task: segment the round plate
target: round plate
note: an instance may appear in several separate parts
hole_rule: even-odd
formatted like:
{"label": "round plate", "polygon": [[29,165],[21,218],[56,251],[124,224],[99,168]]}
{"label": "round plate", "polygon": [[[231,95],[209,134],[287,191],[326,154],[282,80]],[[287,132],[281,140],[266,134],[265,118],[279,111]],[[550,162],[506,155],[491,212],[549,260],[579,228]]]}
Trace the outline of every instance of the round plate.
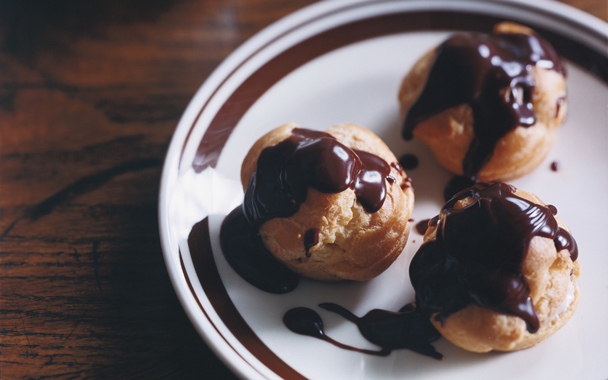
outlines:
{"label": "round plate", "polygon": [[[239,377],[254,379],[356,379],[431,378],[436,379],[505,378],[608,378],[608,333],[608,245],[605,238],[608,182],[607,51],[608,26],[603,22],[559,3],[547,2],[422,1],[379,0],[375,1],[323,1],[286,17],[251,38],[224,61],[200,88],[182,117],[169,148],[162,177],[159,209],[160,231],[167,268],[182,305],[202,337]],[[220,223],[228,212],[241,203],[243,194],[239,179],[242,160],[254,141],[268,131],[291,120],[307,128],[323,130],[336,123],[351,122],[365,126],[384,139],[397,156],[412,152],[420,158],[420,166],[408,172],[416,188],[415,222],[435,216],[443,204],[442,191],[450,175],[436,165],[426,148],[417,141],[405,142],[400,138],[397,93],[401,79],[420,56],[455,31],[489,31],[497,22],[509,20],[530,26],[551,42],[566,62],[568,77],[569,115],[547,160],[531,174],[512,182],[515,186],[537,194],[543,201],[557,206],[560,216],[569,226],[578,242],[582,269],[580,306],[571,321],[548,340],[530,349],[513,353],[471,354],[441,339],[434,344],[445,357],[441,362],[406,350],[394,351],[389,357],[378,357],[342,350],[322,341],[290,332],[282,323],[283,313],[297,305],[313,308],[323,317],[329,337],[362,348],[375,348],[362,338],[354,325],[317,307],[320,302],[336,302],[361,316],[373,308],[397,310],[415,297],[407,275],[410,260],[423,240],[413,229],[404,253],[385,273],[370,282],[326,284],[304,279],[296,290],[284,295],[266,294],[241,279],[224,260],[218,241]],[[193,228],[198,240],[196,252],[190,252],[187,239]],[[556,173],[549,168],[554,160],[562,164]]]}

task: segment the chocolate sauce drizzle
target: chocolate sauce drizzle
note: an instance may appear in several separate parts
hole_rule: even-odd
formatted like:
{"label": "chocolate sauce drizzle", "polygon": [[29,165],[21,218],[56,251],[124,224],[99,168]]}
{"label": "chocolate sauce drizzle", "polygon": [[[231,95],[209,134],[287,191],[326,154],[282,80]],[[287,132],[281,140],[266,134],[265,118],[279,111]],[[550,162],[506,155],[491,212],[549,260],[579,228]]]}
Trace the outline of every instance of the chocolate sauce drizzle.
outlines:
{"label": "chocolate sauce drizzle", "polygon": [[371,355],[386,356],[396,349],[408,349],[438,359],[442,359],[443,355],[437,352],[430,343],[441,336],[429,321],[428,317],[420,313],[419,309],[412,304],[407,305],[397,312],[378,309],[372,310],[362,317],[358,317],[346,309],[334,303],[323,303],[318,306],[324,309],[338,314],[356,325],[364,338],[380,347],[380,350],[371,350],[358,348],[335,341],[325,334],[321,317],[312,309],[300,307],[289,310],[284,316],[283,320],[285,325],[293,332],[321,339],[344,349]]}
{"label": "chocolate sauce drizzle", "polygon": [[304,244],[306,252],[306,257],[310,258],[311,256],[310,249],[316,245],[319,241],[319,230],[315,228],[313,228],[306,231],[304,237]]}
{"label": "chocolate sauce drizzle", "polygon": [[565,71],[554,49],[543,39],[537,35],[501,33],[490,34],[472,33],[460,33],[452,36],[437,48],[435,60],[430,70],[426,84],[417,100],[408,111],[403,124],[403,137],[407,140],[412,139],[415,127],[421,122],[447,109],[464,104],[469,104],[472,110],[474,137],[462,162],[463,176],[474,183],[479,172],[492,156],[496,143],[510,131],[518,126],[529,127],[535,124],[536,116],[532,101],[535,83],[531,73],[531,67],[535,66],[554,70],[565,76]]}
{"label": "chocolate sauce drizzle", "polygon": [[474,176],[470,177],[464,176],[454,176],[449,180],[444,189],[443,197],[446,202],[448,201],[455,195],[459,192],[474,185],[480,181]]}
{"label": "chocolate sauce drizzle", "polygon": [[[390,174],[391,166],[378,156],[360,150],[352,150],[327,133],[298,128],[293,130],[291,136],[276,145],[265,148],[258,158],[256,170],[249,183],[243,204],[228,215],[222,224],[220,234],[220,243],[226,259],[237,273],[248,282],[262,290],[273,293],[283,293],[293,290],[298,284],[298,276],[282,265],[266,248],[258,231],[261,225],[272,218],[293,216],[306,199],[309,186],[323,193],[338,193],[349,188],[354,190],[357,199],[367,212],[375,212],[382,207],[387,193],[386,183],[392,184],[396,181]],[[307,257],[311,257],[311,249],[319,242],[318,229],[312,228],[304,233],[303,242]]]}
{"label": "chocolate sauce drizzle", "polygon": [[404,180],[400,186],[401,189],[404,190],[408,188],[412,188],[413,189],[412,181],[411,177],[407,176],[409,177],[404,178]]}
{"label": "chocolate sauce drizzle", "polygon": [[418,234],[423,235],[425,234],[429,226],[429,223],[430,219],[424,219],[416,223],[415,227]]}
{"label": "chocolate sauce drizzle", "polygon": [[403,154],[399,159],[399,162],[402,167],[409,170],[417,168],[419,164],[419,160],[417,156],[411,153],[405,153],[407,154]]}
{"label": "chocolate sauce drizzle", "polygon": [[[554,240],[557,250],[568,249],[573,261],[578,257],[578,251],[575,240],[569,232],[559,226],[554,216],[557,209],[536,204],[515,195],[512,187],[503,183],[478,183],[471,188],[461,191],[444,206],[439,216],[436,239],[423,244],[414,257],[410,266],[410,278],[416,292],[416,301],[423,311],[429,314],[437,314],[434,319],[444,322],[448,316],[472,303],[503,313],[518,316],[526,322],[528,331],[534,333],[539,329],[539,320],[529,295],[529,289],[521,272],[521,264],[526,255],[532,237],[539,236]],[[455,208],[457,202],[470,196],[474,201],[462,208]]]}
{"label": "chocolate sauce drizzle", "polygon": [[282,265],[266,248],[258,232],[258,228],[249,224],[243,213],[243,209],[241,205],[232,211],[223,221],[220,231],[220,242],[225,258],[234,270],[245,280],[254,286],[269,293],[282,294],[293,290],[299,285],[299,276]]}
{"label": "chocolate sauce drizzle", "polygon": [[348,148],[328,133],[298,128],[292,131],[292,135],[276,145],[265,148],[258,158],[256,172],[252,175],[245,195],[244,212],[250,224],[259,226],[270,219],[278,217],[288,217],[294,215],[306,198],[308,188],[311,187],[323,193],[339,193],[349,188],[354,190],[358,201],[367,212],[373,213],[380,209],[386,197],[386,179],[390,172],[390,165],[379,157],[370,153]]}

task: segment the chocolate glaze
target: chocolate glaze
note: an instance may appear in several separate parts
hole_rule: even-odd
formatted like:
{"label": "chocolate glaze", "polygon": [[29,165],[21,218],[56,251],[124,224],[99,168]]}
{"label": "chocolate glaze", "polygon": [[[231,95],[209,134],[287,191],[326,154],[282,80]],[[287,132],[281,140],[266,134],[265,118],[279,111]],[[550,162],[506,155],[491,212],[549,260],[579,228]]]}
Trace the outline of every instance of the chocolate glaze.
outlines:
{"label": "chocolate glaze", "polygon": [[402,167],[409,170],[414,169],[418,167],[419,161],[417,156],[413,154],[409,153],[406,153],[399,158],[399,162]]}
{"label": "chocolate glaze", "polygon": [[417,231],[420,235],[424,235],[426,232],[429,226],[429,219],[426,219],[422,220],[415,225],[415,227]]}
{"label": "chocolate glaze", "polygon": [[479,181],[476,177],[458,176],[454,176],[446,185],[444,189],[444,199],[446,202],[452,198],[456,194],[465,189],[470,187],[479,182]]}
{"label": "chocolate glaze", "polygon": [[339,193],[349,188],[354,190],[358,200],[367,212],[374,212],[381,208],[386,196],[386,179],[390,172],[390,166],[378,156],[363,151],[351,150],[328,133],[297,128],[293,130],[291,136],[276,145],[265,148],[261,153],[258,159],[256,171],[251,178],[245,195],[244,212],[250,224],[260,226],[267,220],[278,217],[288,217],[294,215],[306,198],[308,186],[324,193]]}
{"label": "chocolate glaze", "polygon": [[390,165],[392,167],[400,173],[404,173],[404,169],[400,163],[398,162],[391,162]]}
{"label": "chocolate glaze", "polygon": [[313,228],[306,231],[304,237],[304,245],[306,253],[306,257],[311,257],[310,249],[316,245],[319,241],[319,230],[315,228]]}
{"label": "chocolate glaze", "polygon": [[[525,320],[529,332],[534,333],[539,329],[539,320],[529,295],[529,289],[521,272],[521,264],[526,255],[532,237],[539,236],[554,240],[557,249],[568,248],[574,261],[578,256],[576,242],[570,233],[558,225],[551,208],[536,204],[515,195],[512,187],[503,183],[479,183],[457,194],[444,206],[439,216],[436,240],[426,241],[415,255],[410,266],[410,278],[416,292],[416,303],[428,314],[436,314],[435,319],[443,322],[448,316],[472,303],[503,313],[517,316]],[[472,196],[473,202],[460,209],[454,208],[458,201]]]}
{"label": "chocolate glaze", "polygon": [[411,177],[407,176],[409,177],[405,177],[403,182],[402,182],[401,186],[400,186],[402,190],[404,190],[408,188],[412,188],[413,189],[412,181]]}
{"label": "chocolate glaze", "polygon": [[553,48],[543,39],[536,35],[496,33],[492,34],[470,33],[460,33],[452,36],[437,48],[435,60],[430,70],[426,84],[419,97],[409,110],[403,123],[403,137],[407,140],[412,139],[414,128],[421,122],[449,108],[468,103],[472,109],[474,136],[462,164],[465,177],[475,177],[491,157],[496,143],[510,131],[519,125],[528,127],[536,123],[536,116],[531,102],[535,84],[530,70],[533,65],[566,74]]}
{"label": "chocolate glaze", "polygon": [[243,209],[240,205],[232,211],[223,221],[220,232],[220,242],[225,258],[234,270],[244,279],[251,284],[264,291],[277,294],[281,294],[289,292],[296,288],[299,282],[299,277],[276,260],[264,245],[257,228],[249,224],[243,213]]}
{"label": "chocolate glaze", "polygon": [[565,249],[570,252],[570,256],[572,261],[576,261],[578,257],[578,247],[576,241],[570,233],[564,229],[560,228],[554,240],[556,247],[558,251]]}
{"label": "chocolate glaze", "polygon": [[372,343],[380,346],[381,350],[367,350],[345,345],[330,338],[325,334],[321,317],[312,309],[300,307],[289,310],[283,318],[284,323],[290,330],[299,334],[315,337],[331,343],[341,348],[371,355],[386,356],[396,349],[408,349],[438,359],[444,358],[430,343],[441,336],[429,321],[428,317],[424,315],[412,304],[407,305],[398,312],[376,309],[372,310],[362,317],[358,317],[346,309],[334,303],[321,303],[320,307],[338,314],[356,324],[363,337]]}
{"label": "chocolate glaze", "polygon": [[326,335],[324,330],[322,318],[312,309],[304,307],[297,307],[289,310],[283,317],[283,322],[288,329],[298,334],[314,337],[325,341],[343,349],[371,355],[382,356],[387,356],[391,351],[386,352],[383,350],[371,350],[358,348],[338,342]]}
{"label": "chocolate glaze", "polygon": [[550,205],[550,204],[546,206],[551,210],[551,211],[553,215],[557,215],[558,210],[557,209],[554,205]]}

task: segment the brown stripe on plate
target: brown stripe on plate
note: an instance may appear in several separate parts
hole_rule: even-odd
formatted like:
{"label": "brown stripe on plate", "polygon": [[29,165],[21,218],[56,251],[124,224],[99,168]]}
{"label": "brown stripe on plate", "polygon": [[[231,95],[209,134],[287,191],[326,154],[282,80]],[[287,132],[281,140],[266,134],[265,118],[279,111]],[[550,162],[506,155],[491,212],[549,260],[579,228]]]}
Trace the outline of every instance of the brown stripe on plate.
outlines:
{"label": "brown stripe on plate", "polygon": [[[450,30],[489,32],[496,23],[507,20],[517,22],[530,26],[552,43],[561,55],[593,73],[608,83],[608,60],[606,55],[567,37],[525,23],[515,17],[507,18],[453,11],[430,11],[410,12],[406,12],[383,15],[356,21],[333,28],[311,37],[278,54],[252,74],[233,92],[216,114],[207,129],[199,145],[192,165],[196,171],[215,166],[228,138],[243,115],[269,88],[295,69],[322,55],[349,44],[381,36],[406,32]],[[283,378],[305,379],[279,358],[263,343],[238,312],[231,300],[218,273],[209,241],[208,222],[206,218],[197,228],[201,236],[201,248],[191,255],[196,274],[207,297],[220,318],[244,347],[266,366]],[[192,292],[205,316],[209,319],[193,289],[182,262],[182,269]],[[207,108],[205,102],[190,128],[191,132],[200,114]],[[220,86],[241,67],[242,63],[230,73]],[[262,47],[243,61],[247,61],[264,48]],[[573,24],[569,19],[561,19],[566,23]],[[322,15],[312,21],[328,16]],[[219,335],[226,340],[215,326]],[[310,24],[311,20],[299,26]],[[181,151],[188,141],[188,136]]]}
{"label": "brown stripe on plate", "polygon": [[186,282],[191,293],[194,297],[199,307],[208,321],[216,332],[229,346],[242,360],[248,364],[255,370],[259,373],[249,362],[248,363],[244,357],[230,344],[210,318],[195,292],[190,279],[187,273],[183,259],[182,253],[179,250],[180,263],[182,271],[184,274]]}
{"label": "brown stripe on plate", "polygon": [[[244,347],[266,366],[278,375],[285,379],[294,379],[299,380],[305,378],[285,363],[271,350],[263,343],[242,317],[231,300],[221,280],[213,255],[210,240],[208,222],[208,217],[195,224],[188,238],[188,244],[190,248],[192,262],[198,279],[209,301],[220,318],[225,325]],[[216,331],[239,356],[256,371],[258,370],[242,356],[227,340],[209,317],[194,290],[187,272],[184,267],[182,255],[180,250],[180,260],[184,274],[190,290],[204,314]]]}
{"label": "brown stripe on plate", "polygon": [[514,19],[451,11],[424,11],[382,15],[341,25],[311,37],[291,47],[274,57],[247,78],[231,95],[221,107],[209,125],[197,150],[192,166],[198,173],[208,167],[214,167],[228,138],[239,121],[248,109],[271,87],[288,74],[304,64],[318,57],[341,47],[368,39],[394,34],[417,31],[432,31],[449,30],[489,32],[495,24],[504,21],[516,21],[533,28],[553,45],[561,56],[567,58],[593,73],[605,82],[608,82],[608,57],[578,42],[558,34]]}

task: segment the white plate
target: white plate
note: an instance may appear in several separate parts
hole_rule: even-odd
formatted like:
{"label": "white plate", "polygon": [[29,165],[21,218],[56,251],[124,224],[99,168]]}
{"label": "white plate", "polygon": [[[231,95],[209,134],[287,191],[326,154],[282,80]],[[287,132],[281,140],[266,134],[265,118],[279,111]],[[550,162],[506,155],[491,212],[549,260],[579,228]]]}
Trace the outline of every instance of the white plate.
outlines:
{"label": "white plate", "polygon": [[[196,94],[179,123],[166,158],[160,193],[160,230],[167,267],[177,293],[194,326],[218,355],[241,377],[255,379],[358,379],[429,378],[608,379],[608,255],[607,232],[608,147],[607,24],[562,4],[550,2],[487,2],[470,0],[422,1],[381,0],[377,1],[327,1],[310,6],[275,23],[246,42],[218,67]],[[466,352],[441,339],[434,344],[446,359],[439,361],[401,349],[386,357],[374,357],[343,350],[319,340],[291,333],[282,324],[283,313],[295,305],[316,309],[324,319],[329,337],[363,348],[373,348],[350,323],[317,307],[319,302],[336,302],[361,315],[374,308],[396,310],[414,297],[407,273],[409,262],[423,239],[414,230],[403,254],[383,275],[366,283],[327,284],[304,280],[295,291],[281,296],[265,293],[244,282],[227,264],[218,246],[219,226],[224,216],[242,201],[242,190],[238,181],[242,159],[252,143],[269,130],[292,120],[311,129],[324,129],[335,123],[353,122],[374,130],[398,156],[409,151],[421,158],[419,167],[408,172],[415,182],[416,200],[413,218],[417,221],[435,216],[442,204],[442,190],[450,175],[436,165],[425,148],[418,143],[401,140],[396,94],[401,79],[416,59],[455,30],[488,31],[497,21],[510,20],[532,26],[553,43],[566,60],[568,75],[569,115],[547,160],[531,174],[512,183],[559,207],[559,216],[569,225],[579,245],[582,274],[580,281],[581,300],[574,318],[560,331],[537,347],[515,353],[478,355]],[[210,237],[201,251],[191,256],[186,240],[193,224],[204,219],[203,235]],[[551,161],[560,161],[562,169],[555,173],[549,169]]]}

